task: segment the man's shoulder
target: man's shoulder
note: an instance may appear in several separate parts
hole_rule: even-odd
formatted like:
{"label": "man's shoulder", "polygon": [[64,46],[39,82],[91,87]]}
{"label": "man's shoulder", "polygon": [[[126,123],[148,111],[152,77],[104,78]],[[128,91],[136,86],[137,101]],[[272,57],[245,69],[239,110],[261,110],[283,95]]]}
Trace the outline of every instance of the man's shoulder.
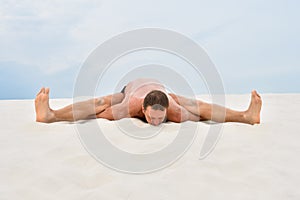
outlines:
{"label": "man's shoulder", "polygon": [[142,105],[144,98],[139,97],[132,95],[130,96],[129,97],[129,104],[131,105],[132,103],[132,106]]}
{"label": "man's shoulder", "polygon": [[129,103],[128,106],[129,106],[128,108],[129,112],[132,117],[144,117],[144,115],[142,111],[142,108],[143,98],[134,97],[130,97]]}

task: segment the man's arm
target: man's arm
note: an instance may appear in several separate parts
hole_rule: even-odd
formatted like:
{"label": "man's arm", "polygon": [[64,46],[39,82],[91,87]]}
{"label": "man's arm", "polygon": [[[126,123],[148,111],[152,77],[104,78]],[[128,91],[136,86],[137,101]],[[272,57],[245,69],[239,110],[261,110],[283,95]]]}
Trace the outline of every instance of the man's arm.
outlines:
{"label": "man's arm", "polygon": [[104,118],[110,120],[118,120],[124,118],[138,117],[142,117],[144,116],[142,112],[142,101],[143,99],[136,98],[132,98],[129,100],[125,99],[120,103],[107,108],[104,111],[97,114],[97,118]]}
{"label": "man's arm", "polygon": [[169,121],[180,123],[180,122],[189,121],[199,121],[200,119],[200,117],[196,115],[195,115],[187,110],[183,107],[177,103],[175,101],[171,96],[169,99],[169,106],[167,110],[167,117]]}
{"label": "man's arm", "polygon": [[95,116],[98,118],[102,118],[110,120],[118,120],[124,118],[129,118],[130,116],[128,109],[128,108],[127,104],[121,103],[120,103],[107,108],[102,112],[99,113]]}

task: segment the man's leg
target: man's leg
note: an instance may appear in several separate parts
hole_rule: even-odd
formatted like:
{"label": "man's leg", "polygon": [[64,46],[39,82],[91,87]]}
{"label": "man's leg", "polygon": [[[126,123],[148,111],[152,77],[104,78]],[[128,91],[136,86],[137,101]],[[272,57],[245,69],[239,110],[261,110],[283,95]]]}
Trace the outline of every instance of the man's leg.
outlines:
{"label": "man's leg", "polygon": [[[123,101],[124,95],[123,93],[119,93],[89,100],[69,105],[61,109],[55,110],[51,109],[49,105],[49,88],[42,88],[36,97],[35,102],[36,117],[36,121],[48,123],[62,121],[72,121],[86,119],[96,118],[96,114],[101,112],[110,106],[119,103]],[[74,118],[73,107],[75,107],[76,111],[76,118]]]}
{"label": "man's leg", "polygon": [[226,108],[218,105],[206,103],[202,101],[198,100],[190,99],[180,96],[174,94],[170,94],[174,100],[185,108],[189,111],[199,116],[201,120],[212,120],[218,122],[238,122],[250,124],[256,124],[260,123],[260,114],[262,103],[261,98],[256,91],[252,91],[251,96],[251,101],[249,106],[246,111],[237,111]]}

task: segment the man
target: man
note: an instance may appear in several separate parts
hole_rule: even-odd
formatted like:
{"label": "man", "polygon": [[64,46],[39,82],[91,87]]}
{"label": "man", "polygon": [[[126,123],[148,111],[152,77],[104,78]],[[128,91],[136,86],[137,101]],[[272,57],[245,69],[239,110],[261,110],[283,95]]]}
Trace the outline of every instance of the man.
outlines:
{"label": "man", "polygon": [[199,100],[195,100],[172,94],[167,93],[164,86],[156,80],[150,79],[138,79],[128,83],[120,93],[76,103],[57,110],[51,109],[49,105],[49,88],[42,88],[35,98],[36,121],[47,123],[62,121],[72,121],[96,118],[104,118],[110,120],[117,120],[132,117],[143,119],[152,125],[156,126],[166,121],[179,122],[189,121],[210,120],[218,122],[238,122],[250,124],[256,124],[260,123],[260,114],[262,103],[261,98],[256,91],[252,91],[251,100],[250,104],[247,110],[243,111],[237,111],[204,102]]}

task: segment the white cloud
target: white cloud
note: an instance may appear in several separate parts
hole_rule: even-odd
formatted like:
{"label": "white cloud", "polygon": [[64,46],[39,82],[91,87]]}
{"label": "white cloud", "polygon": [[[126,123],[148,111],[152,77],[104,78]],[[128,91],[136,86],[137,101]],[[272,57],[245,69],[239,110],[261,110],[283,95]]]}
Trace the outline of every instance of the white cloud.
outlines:
{"label": "white cloud", "polygon": [[[136,28],[146,27],[150,26],[155,27],[168,28],[192,36],[200,34],[210,33],[220,27],[226,28],[226,24],[240,15],[246,6],[238,1],[228,1],[225,3],[221,1],[210,2],[204,1],[153,1],[104,1],[99,3],[99,1],[86,1],[82,0],[76,1],[67,0],[63,1],[49,1],[6,1],[1,8],[1,22],[2,27],[0,43],[2,48],[0,58],[2,60],[13,60],[30,66],[34,66],[44,70],[48,73],[59,71],[68,68],[76,63],[81,63],[94,48],[99,44],[112,36],[124,31]],[[239,4],[239,9],[235,9],[236,4]]]}
{"label": "white cloud", "polygon": [[295,52],[299,52],[300,41],[298,36],[300,33],[300,28],[298,25],[298,20],[300,16],[298,11],[299,3],[288,1],[257,2],[247,9],[241,17],[219,32],[217,37],[211,37],[208,42],[205,42],[205,46],[221,71],[224,75],[232,77],[240,76],[246,78],[268,74],[274,75],[283,71],[292,73],[300,64],[299,58],[298,60]]}
{"label": "white cloud", "polygon": [[0,33],[1,37],[0,42],[0,59],[3,60],[13,61],[42,69],[47,73],[52,73],[57,71],[64,70],[79,63],[83,59],[82,52],[80,45],[71,35],[72,30],[81,19],[81,16],[90,9],[95,9],[100,6],[98,2],[74,1],[15,1],[17,2],[9,1],[3,3],[0,13],[1,13],[1,19],[0,21],[2,29]]}
{"label": "white cloud", "polygon": [[49,74],[59,72],[80,65],[87,57],[91,51],[104,41],[119,33],[136,28],[149,27],[158,27],[171,29],[183,33],[196,40],[200,45],[204,46],[210,56],[225,77],[234,72],[236,76],[243,76],[247,71],[253,76],[261,70],[268,71],[275,69],[279,73],[281,68],[286,67],[291,71],[300,65],[298,57],[300,29],[298,25],[299,15],[299,3],[295,1],[245,1],[231,0],[227,1],[217,0],[194,0],[186,1],[166,0],[162,1],[156,0],[151,1],[133,0],[129,1],[113,0],[98,1],[72,0],[56,0],[36,1],[32,0],[16,1],[1,1],[0,14],[0,61],[12,61],[37,68]]}

